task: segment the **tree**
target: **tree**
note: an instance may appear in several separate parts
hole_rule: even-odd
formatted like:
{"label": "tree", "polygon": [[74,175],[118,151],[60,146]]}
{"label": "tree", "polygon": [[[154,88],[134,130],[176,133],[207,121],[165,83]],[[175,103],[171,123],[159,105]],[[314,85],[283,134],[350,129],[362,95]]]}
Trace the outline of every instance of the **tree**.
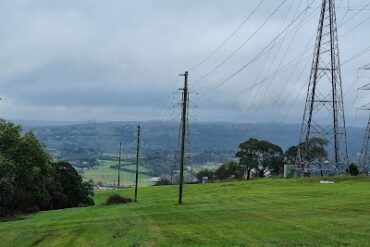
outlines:
{"label": "tree", "polygon": [[[72,166],[71,164],[61,161],[63,162],[58,162],[53,164],[54,168],[56,171],[56,177],[57,181],[61,184],[63,193],[65,197],[63,201],[57,201],[62,204],[55,205],[56,208],[61,208],[72,207],[93,205],[92,196],[94,195],[92,187],[90,186],[88,182],[83,182],[81,176],[77,172]],[[64,198],[57,198],[60,200]]]}
{"label": "tree", "polygon": [[306,146],[306,143],[301,143],[299,146],[301,153],[305,155],[303,158],[308,161],[313,162],[311,161],[316,161],[320,162],[324,161],[328,159],[328,153],[326,149],[329,143],[326,139],[318,137],[313,137],[308,140],[308,144]]}
{"label": "tree", "polygon": [[269,167],[274,175],[281,175],[284,171],[284,162],[285,164],[284,157],[282,156],[273,156],[272,158],[271,156]]}
{"label": "tree", "polygon": [[75,170],[70,164],[60,164],[62,167],[52,164],[51,158],[32,132],[21,135],[21,127],[1,119],[0,122],[0,216],[5,217],[18,212],[34,212],[40,210],[47,210],[51,209],[93,204],[92,195],[92,186],[83,182],[81,178]]}
{"label": "tree", "polygon": [[304,160],[306,160],[310,162],[315,162],[319,164],[321,177],[322,176],[323,178],[324,174],[322,168],[322,163],[326,161],[328,158],[328,153],[326,149],[326,148],[329,143],[326,139],[318,137],[313,137],[308,140],[308,144],[307,145],[304,143],[300,145],[300,147],[304,155]]}
{"label": "tree", "polygon": [[203,170],[201,170],[197,173],[196,177],[197,176],[198,181],[202,181],[203,177],[208,177],[210,181],[211,180],[214,178],[215,174],[216,173],[212,170],[206,169]]}
{"label": "tree", "polygon": [[6,216],[11,210],[13,207],[14,202],[13,200],[15,188],[14,183],[14,164],[9,161],[8,161],[3,157],[0,154],[0,209],[0,217]]}
{"label": "tree", "polygon": [[301,154],[306,156],[301,158],[305,158],[308,161],[320,160],[321,161],[326,160],[328,157],[328,153],[326,149],[326,148],[329,143],[326,139],[318,137],[313,137],[308,140],[308,144],[306,146],[306,143],[301,143],[297,146],[293,146],[288,149],[285,153],[285,157],[289,160],[294,161],[294,163],[297,158],[298,152],[299,149]]}
{"label": "tree", "polygon": [[286,158],[289,163],[295,163],[297,158],[298,152],[298,146],[292,146],[288,148],[284,155],[285,155]]}
{"label": "tree", "polygon": [[256,170],[258,176],[261,177],[265,176],[268,171],[274,171],[279,165],[276,159],[274,165],[272,161],[274,157],[283,157],[283,152],[281,147],[270,142],[262,140],[262,141],[252,138],[247,141],[240,144],[239,146],[239,150],[236,154],[236,156],[239,160],[239,163],[245,167],[247,175],[247,179],[249,181],[252,169]]}
{"label": "tree", "polygon": [[244,177],[246,171],[244,166],[239,165],[237,162],[233,161],[228,161],[230,162],[227,162],[221,166],[215,171],[215,175],[218,179],[222,180],[230,178],[233,178],[240,179]]}

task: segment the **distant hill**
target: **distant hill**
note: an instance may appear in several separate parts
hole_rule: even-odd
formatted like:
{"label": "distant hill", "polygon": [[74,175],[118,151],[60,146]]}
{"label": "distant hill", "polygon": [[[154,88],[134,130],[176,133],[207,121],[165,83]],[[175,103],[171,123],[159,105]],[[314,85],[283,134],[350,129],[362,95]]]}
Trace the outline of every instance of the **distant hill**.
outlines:
{"label": "distant hill", "polygon": [[[136,127],[139,123],[142,128],[142,146],[143,150],[176,150],[179,133],[179,126],[170,122],[137,122],[75,123],[68,124],[64,121],[61,125],[50,124],[50,122],[39,122],[24,126],[24,130],[31,130],[35,132],[38,138],[50,149],[54,149],[58,150],[64,147],[77,148],[81,147],[98,149],[102,152],[115,153],[119,142],[123,142],[124,147],[127,152],[133,153],[135,149],[135,135]],[[290,146],[297,144],[299,136],[300,125],[296,124],[285,124],[263,123],[258,124],[213,122],[209,123],[204,122],[196,125],[190,125],[190,148],[192,152],[197,152],[213,150],[223,150],[234,151],[238,148],[239,143],[251,137],[255,138],[268,140],[281,146],[286,149]],[[364,133],[364,129],[355,127],[348,127],[348,133],[349,153],[352,159],[356,159],[356,153],[360,152]]]}

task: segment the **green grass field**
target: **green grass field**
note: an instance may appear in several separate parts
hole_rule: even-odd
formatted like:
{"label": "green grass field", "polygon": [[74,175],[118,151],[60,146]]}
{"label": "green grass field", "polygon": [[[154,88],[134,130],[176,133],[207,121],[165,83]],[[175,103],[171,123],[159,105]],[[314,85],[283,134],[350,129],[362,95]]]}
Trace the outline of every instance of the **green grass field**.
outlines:
{"label": "green grass field", "polygon": [[275,179],[267,179],[255,181],[200,185],[185,185],[184,205],[177,205],[178,186],[146,187],[139,190],[139,202],[126,205],[108,206],[101,205],[109,194],[118,192],[129,197],[133,194],[133,189],[98,192],[96,196],[96,206],[87,208],[79,208],[37,213],[15,221],[0,223],[0,245],[9,247],[14,246],[134,246],[335,246],[370,246],[370,178],[343,178],[333,178],[337,184],[320,184],[318,179],[291,180]]}
{"label": "green grass field", "polygon": [[[115,185],[117,184],[117,170],[110,167],[111,165],[115,165],[118,163],[115,161],[110,161],[101,161],[101,165],[95,169],[90,169],[86,171],[83,176],[85,180],[92,179],[95,183],[100,181],[104,184]],[[121,168],[129,169],[134,172],[129,172],[127,171],[121,170],[121,184],[125,186],[130,186],[134,185],[135,181],[135,175],[134,171],[136,169],[135,165],[124,163]],[[150,185],[149,181],[150,177],[146,175],[140,174],[139,177],[139,186],[146,186]],[[147,172],[146,168],[140,165],[139,170],[141,172]]]}

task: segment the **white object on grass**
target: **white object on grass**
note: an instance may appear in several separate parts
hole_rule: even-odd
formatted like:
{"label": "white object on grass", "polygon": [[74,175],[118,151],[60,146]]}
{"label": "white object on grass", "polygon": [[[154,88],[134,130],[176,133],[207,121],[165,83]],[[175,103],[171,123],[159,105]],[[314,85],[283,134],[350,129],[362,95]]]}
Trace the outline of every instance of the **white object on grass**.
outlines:
{"label": "white object on grass", "polygon": [[322,180],[321,179],[320,184],[333,184],[336,182],[332,181],[326,181]]}

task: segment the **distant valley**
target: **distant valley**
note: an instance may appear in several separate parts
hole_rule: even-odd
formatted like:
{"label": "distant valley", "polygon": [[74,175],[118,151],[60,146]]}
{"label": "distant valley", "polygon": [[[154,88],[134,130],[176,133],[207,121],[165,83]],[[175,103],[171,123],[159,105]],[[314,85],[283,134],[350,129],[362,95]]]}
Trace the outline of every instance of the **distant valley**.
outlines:
{"label": "distant valley", "polygon": [[[166,174],[176,167],[175,160],[175,154],[178,147],[179,126],[175,123],[167,122],[115,122],[97,123],[91,122],[85,123],[31,122],[23,122],[18,122],[24,125],[24,131],[32,130],[56,159],[75,161],[81,161],[80,166],[97,166],[96,160],[107,155],[112,158],[118,153],[118,146],[121,141],[126,159],[130,162],[135,152],[136,138],[135,133],[137,124],[142,126],[141,154],[143,162],[152,167],[152,175]],[[299,135],[300,126],[296,124],[258,124],[211,122],[213,123],[201,123],[189,126],[188,151],[192,158],[191,162],[198,166],[204,163],[220,163],[233,158],[240,142],[252,137],[267,140],[279,145],[285,150],[289,147],[297,144]],[[361,140],[365,129],[354,127],[348,127],[348,141],[349,153],[352,160],[357,160],[357,156],[361,149],[362,143],[354,140]]]}

